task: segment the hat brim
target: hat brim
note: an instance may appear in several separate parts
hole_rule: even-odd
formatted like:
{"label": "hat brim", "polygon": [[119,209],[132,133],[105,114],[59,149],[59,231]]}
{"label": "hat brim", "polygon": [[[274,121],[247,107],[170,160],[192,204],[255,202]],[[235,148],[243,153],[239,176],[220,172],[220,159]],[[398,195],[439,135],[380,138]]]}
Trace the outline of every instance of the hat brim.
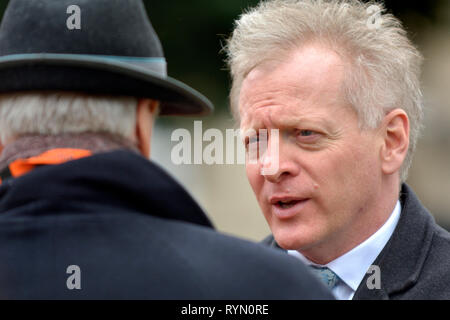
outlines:
{"label": "hat brim", "polygon": [[43,57],[14,57],[0,60],[0,93],[24,91],[64,91],[81,92],[91,94],[100,94],[130,96],[155,99],[161,101],[160,115],[207,115],[213,111],[213,105],[208,99],[194,89],[175,79],[163,76],[152,71],[122,62],[106,60],[102,61],[97,58],[87,59],[79,59],[59,57]]}

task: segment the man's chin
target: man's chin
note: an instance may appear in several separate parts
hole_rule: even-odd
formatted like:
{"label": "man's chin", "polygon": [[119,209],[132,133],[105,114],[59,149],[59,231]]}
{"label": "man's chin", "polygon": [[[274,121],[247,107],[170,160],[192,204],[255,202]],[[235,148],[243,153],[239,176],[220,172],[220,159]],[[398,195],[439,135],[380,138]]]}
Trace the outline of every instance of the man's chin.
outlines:
{"label": "man's chin", "polygon": [[300,251],[307,250],[313,247],[314,247],[315,241],[308,239],[296,237],[292,237],[291,235],[285,235],[287,236],[274,234],[274,236],[275,240],[280,247],[286,250],[293,250]]}
{"label": "man's chin", "polygon": [[286,224],[272,224],[270,227],[275,240],[280,247],[287,250],[307,251],[321,245],[327,237],[327,231],[317,227],[317,221],[314,229],[314,225],[308,224],[300,224],[296,225]]}

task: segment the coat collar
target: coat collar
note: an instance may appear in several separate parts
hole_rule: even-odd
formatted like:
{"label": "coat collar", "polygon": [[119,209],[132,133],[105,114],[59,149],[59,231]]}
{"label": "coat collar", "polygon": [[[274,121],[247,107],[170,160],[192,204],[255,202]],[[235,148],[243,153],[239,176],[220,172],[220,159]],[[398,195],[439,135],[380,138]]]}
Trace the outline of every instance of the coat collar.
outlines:
{"label": "coat collar", "polygon": [[5,181],[0,188],[0,215],[13,212],[18,207],[45,202],[60,205],[64,208],[72,206],[79,206],[87,204],[100,205],[104,207],[106,211],[116,212],[120,210],[144,213],[163,218],[178,220],[205,226],[212,227],[211,222],[187,192],[172,178],[155,164],[141,156],[129,151],[120,150],[111,152],[103,153],[57,165],[46,166],[38,168],[23,176]]}
{"label": "coat collar", "polygon": [[119,149],[127,149],[136,153],[140,153],[137,147],[128,139],[123,138],[117,135],[113,135],[108,133],[90,132],[83,133],[65,133],[57,135],[38,135],[32,134],[22,136],[12,142],[7,144],[2,151],[0,157],[0,170],[4,169],[12,162],[18,159],[23,159],[37,156],[49,150],[54,149],[66,148],[77,149],[89,149],[93,154],[107,152]]}
{"label": "coat collar", "polygon": [[406,291],[414,285],[417,281],[421,272],[432,242],[434,221],[430,213],[422,205],[412,190],[405,184],[403,184],[400,196],[400,200],[402,204],[402,210],[399,222],[391,238],[373,264],[380,267],[381,279],[381,289],[375,289],[369,290],[366,284],[367,280],[370,275],[366,275],[355,294],[354,299],[388,299],[398,293]]}

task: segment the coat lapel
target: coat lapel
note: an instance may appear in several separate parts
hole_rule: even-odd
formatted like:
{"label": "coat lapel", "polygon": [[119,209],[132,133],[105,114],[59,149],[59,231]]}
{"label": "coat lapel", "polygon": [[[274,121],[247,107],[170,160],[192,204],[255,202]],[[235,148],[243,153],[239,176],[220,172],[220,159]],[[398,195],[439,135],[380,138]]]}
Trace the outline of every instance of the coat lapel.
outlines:
{"label": "coat lapel", "polygon": [[416,283],[421,272],[432,242],[434,221],[430,213],[422,205],[411,189],[405,183],[402,187],[400,198],[402,205],[402,210],[399,222],[391,238],[373,264],[380,267],[381,279],[381,289],[368,289],[367,280],[370,275],[367,273],[356,292],[353,299],[388,299],[398,297],[410,288]]}

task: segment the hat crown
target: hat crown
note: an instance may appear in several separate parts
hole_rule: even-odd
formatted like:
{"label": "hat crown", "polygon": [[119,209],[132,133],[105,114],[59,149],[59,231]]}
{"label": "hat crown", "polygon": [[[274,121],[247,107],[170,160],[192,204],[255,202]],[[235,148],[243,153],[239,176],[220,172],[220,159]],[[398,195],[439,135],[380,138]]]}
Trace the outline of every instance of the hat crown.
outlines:
{"label": "hat crown", "polygon": [[93,94],[143,97],[161,101],[161,115],[200,115],[208,113],[214,108],[208,99],[182,82],[167,76],[165,59],[160,41],[149,20],[142,0],[10,0],[0,27],[0,93],[31,91],[66,91]]}
{"label": "hat crown", "polygon": [[[145,57],[164,57],[160,41],[147,16],[142,0],[11,0],[5,13],[0,28],[0,56],[16,54],[43,53],[58,53]],[[70,29],[67,23],[73,13],[68,13],[68,8],[73,5],[80,7],[80,29]]]}

